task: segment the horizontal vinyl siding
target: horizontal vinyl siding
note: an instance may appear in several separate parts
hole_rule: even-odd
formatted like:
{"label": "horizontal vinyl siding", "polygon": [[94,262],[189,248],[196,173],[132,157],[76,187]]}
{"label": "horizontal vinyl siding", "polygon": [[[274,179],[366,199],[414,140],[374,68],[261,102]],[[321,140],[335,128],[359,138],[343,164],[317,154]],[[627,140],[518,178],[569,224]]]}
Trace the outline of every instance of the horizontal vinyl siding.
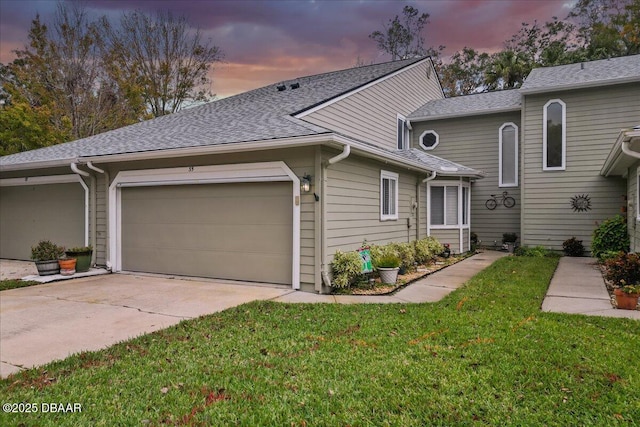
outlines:
{"label": "horizontal vinyl siding", "polygon": [[[415,200],[417,176],[377,163],[352,156],[327,168],[327,185],[326,204],[327,218],[326,235],[329,263],[336,250],[348,251],[357,249],[365,239],[370,243],[381,244],[392,242],[405,242],[415,240],[415,217],[410,204]],[[381,170],[399,173],[398,192],[399,196],[398,211],[398,220],[380,221],[380,176]],[[412,228],[407,228],[407,217],[411,220]]]}
{"label": "horizontal vinyl siding", "polygon": [[436,239],[443,244],[449,244],[451,249],[452,253],[459,253],[459,229],[432,229],[430,235]]}
{"label": "horizontal vinyl siding", "polygon": [[[640,85],[621,85],[540,95],[526,96],[524,101],[523,158],[525,166],[523,172],[525,191],[523,203],[523,243],[527,245],[540,245],[561,251],[563,241],[573,236],[583,241],[586,248],[590,250],[592,233],[597,223],[620,213],[625,203],[623,195],[627,192],[625,181],[617,177],[603,178],[599,172],[621,129],[636,125],[640,116]],[[552,99],[561,99],[566,105],[566,171],[542,171],[543,105]],[[592,210],[585,212],[574,212],[570,203],[570,198],[584,194],[590,197]]]}
{"label": "horizontal vinyl siding", "polygon": [[[112,181],[120,170],[128,170],[164,168],[195,166],[279,161],[284,161],[298,177],[308,174],[315,177],[314,162],[315,151],[313,147],[281,150],[273,150],[254,153],[248,152],[244,153],[202,156],[195,158],[183,158],[143,161],[106,165],[96,165],[107,170]],[[301,192],[300,227],[301,238],[300,277],[301,285],[307,287],[314,286],[315,278],[315,247],[314,243],[315,229],[314,213],[316,205],[313,193],[319,190],[312,188],[309,193]],[[106,222],[108,214],[104,196],[98,196],[98,236],[104,232],[103,240],[106,244]],[[101,246],[98,253],[104,252],[106,246]]]}
{"label": "horizontal vinyl siding", "polygon": [[348,136],[356,138],[384,147],[392,149],[396,148],[397,114],[408,115],[430,100],[443,98],[436,74],[431,70],[430,77],[426,77],[431,66],[430,62],[424,62],[372,86],[305,116],[303,120],[322,126]]}
{"label": "horizontal vinyl siding", "polygon": [[[516,112],[420,122],[412,123],[412,147],[422,149],[419,144],[419,137],[425,130],[435,130],[439,136],[439,143],[436,148],[425,152],[483,171],[487,175],[471,184],[471,230],[477,234],[481,244],[487,246],[500,245],[503,233],[514,232],[520,235],[520,186],[499,188],[499,129],[504,123],[511,122],[517,125],[519,134],[521,134],[520,113]],[[485,204],[492,194],[501,195],[504,190],[517,201],[512,209],[500,204],[493,211],[486,209]],[[426,186],[422,186],[423,204],[426,209]],[[426,213],[421,218],[421,228],[426,229]]]}

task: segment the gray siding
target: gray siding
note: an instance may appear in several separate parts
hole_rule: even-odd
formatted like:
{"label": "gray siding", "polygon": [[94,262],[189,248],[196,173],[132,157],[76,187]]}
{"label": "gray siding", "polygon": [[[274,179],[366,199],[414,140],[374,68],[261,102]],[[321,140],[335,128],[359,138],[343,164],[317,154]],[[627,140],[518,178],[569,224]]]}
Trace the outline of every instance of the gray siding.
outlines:
{"label": "gray siding", "polygon": [[396,138],[397,114],[408,115],[428,101],[442,98],[442,92],[437,78],[433,70],[427,71],[431,66],[428,61],[407,69],[396,75],[305,116],[302,119],[349,136],[384,147],[392,149],[396,148]]}
{"label": "gray siding", "polygon": [[[635,84],[526,96],[523,103],[523,131],[522,156],[524,167],[523,171],[522,240],[525,245],[542,245],[552,249],[561,250],[563,241],[573,236],[583,241],[586,248],[590,251],[592,233],[597,223],[621,212],[621,208],[625,203],[622,197],[627,191],[624,180],[617,178],[603,178],[599,172],[621,129],[636,125],[640,114],[640,85]],[[542,171],[543,135],[543,105],[551,99],[560,99],[566,103],[566,171]],[[571,197],[587,193],[591,200],[592,210],[585,212],[574,212],[570,204]]]}
{"label": "gray siding", "polygon": [[[415,228],[416,222],[415,212],[410,206],[416,198],[417,176],[412,173],[396,169],[380,163],[352,156],[327,168],[328,181],[326,199],[327,206],[326,233],[328,263],[337,250],[348,251],[358,249],[365,238],[369,243],[382,244],[393,242],[406,242],[415,240],[416,234]],[[399,197],[398,206],[399,220],[380,221],[380,178],[381,170],[399,173],[398,191]],[[408,217],[412,228],[407,227]]]}
{"label": "gray siding", "polygon": [[[298,177],[307,174],[315,176],[314,165],[315,151],[314,147],[304,148],[243,153],[202,156],[195,158],[182,158],[141,161],[113,164],[97,164],[95,165],[108,171],[110,180],[113,180],[119,171],[124,170],[167,168],[185,166],[195,166],[276,161],[284,161]],[[314,215],[316,203],[313,194],[316,189],[312,188],[310,192],[301,194],[301,253],[300,279],[301,285],[307,289],[311,286],[315,286],[314,259],[315,255],[314,232],[315,228]],[[106,201],[104,181],[98,184],[98,222],[98,262],[103,264],[106,260],[107,229],[108,207]]]}
{"label": "gray siding", "polygon": [[[426,152],[464,165],[482,171],[486,174],[485,178],[477,180],[471,184],[471,231],[477,233],[482,245],[486,246],[501,245],[502,233],[511,232],[520,233],[520,186],[499,188],[499,129],[504,123],[513,122],[521,135],[520,112],[507,113],[475,116],[412,123],[412,147],[422,149],[419,144],[419,137],[426,130],[435,130],[439,136],[439,143],[435,148]],[[499,204],[496,209],[491,211],[484,206],[492,194],[501,195],[504,190],[517,201],[512,209]],[[426,230],[426,187],[422,189],[421,214],[421,230]]]}
{"label": "gray siding", "polygon": [[452,253],[459,253],[459,229],[432,229],[430,235],[435,238],[443,244],[449,244]]}
{"label": "gray siding", "polygon": [[627,200],[629,208],[627,212],[628,228],[630,239],[630,250],[633,252],[640,252],[640,219],[638,221],[640,208],[638,192],[638,174],[640,171],[640,161],[633,166],[629,168],[627,181],[628,185]]}

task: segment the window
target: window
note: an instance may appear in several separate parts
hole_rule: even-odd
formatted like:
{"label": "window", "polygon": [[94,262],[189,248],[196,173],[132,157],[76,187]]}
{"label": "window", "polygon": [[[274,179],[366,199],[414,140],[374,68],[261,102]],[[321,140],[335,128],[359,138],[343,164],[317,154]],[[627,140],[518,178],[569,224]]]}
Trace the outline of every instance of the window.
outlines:
{"label": "window", "polygon": [[439,141],[439,134],[432,130],[427,130],[421,134],[420,139],[420,145],[423,149],[428,150],[432,150],[438,145]]}
{"label": "window", "polygon": [[544,107],[543,114],[543,170],[566,170],[566,104],[558,98],[547,102]]}
{"label": "window", "polygon": [[499,187],[518,187],[518,127],[513,123],[504,123],[499,130]]}
{"label": "window", "polygon": [[429,200],[430,206],[430,226],[440,226],[443,228],[450,228],[448,226],[469,225],[470,201],[470,190],[467,184],[461,185],[457,183],[448,185],[439,183],[437,184],[430,184],[430,196]]}
{"label": "window", "polygon": [[409,144],[409,130],[406,118],[398,114],[397,117],[397,150],[404,150],[408,148]]}
{"label": "window", "polygon": [[381,215],[380,219],[383,221],[388,220],[398,220],[398,174],[386,171],[381,171],[380,209]]}

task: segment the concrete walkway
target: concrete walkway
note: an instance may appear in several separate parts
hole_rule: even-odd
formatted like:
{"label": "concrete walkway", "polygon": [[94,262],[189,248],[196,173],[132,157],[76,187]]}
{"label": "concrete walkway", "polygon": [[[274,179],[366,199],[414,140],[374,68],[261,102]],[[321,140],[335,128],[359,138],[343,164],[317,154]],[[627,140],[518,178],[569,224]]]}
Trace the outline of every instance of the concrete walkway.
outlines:
{"label": "concrete walkway", "polygon": [[630,318],[640,320],[640,311],[622,310],[613,308],[601,273],[594,258],[562,257],[551,282],[542,306],[542,311],[591,315],[598,316]]}

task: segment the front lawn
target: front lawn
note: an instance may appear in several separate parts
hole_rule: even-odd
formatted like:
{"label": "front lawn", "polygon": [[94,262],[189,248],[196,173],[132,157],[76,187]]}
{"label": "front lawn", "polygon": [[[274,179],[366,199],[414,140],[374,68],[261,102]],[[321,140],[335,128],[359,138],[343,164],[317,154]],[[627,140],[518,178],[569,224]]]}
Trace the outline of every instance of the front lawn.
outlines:
{"label": "front lawn", "polygon": [[0,425],[80,426],[149,425],[345,426],[416,425],[638,425],[640,421],[640,322],[634,320],[541,313],[539,307],[558,260],[546,258],[505,257],[471,280],[468,285],[435,304],[343,305],[328,304],[300,305],[264,302],[248,304],[126,342],[100,352],[83,354],[0,381],[2,403],[15,402],[82,404],[82,413],[0,414]]}
{"label": "front lawn", "polygon": [[19,288],[23,287],[27,287],[41,284],[40,282],[34,281],[25,281],[17,279],[8,279],[6,280],[0,280],[0,291]]}

